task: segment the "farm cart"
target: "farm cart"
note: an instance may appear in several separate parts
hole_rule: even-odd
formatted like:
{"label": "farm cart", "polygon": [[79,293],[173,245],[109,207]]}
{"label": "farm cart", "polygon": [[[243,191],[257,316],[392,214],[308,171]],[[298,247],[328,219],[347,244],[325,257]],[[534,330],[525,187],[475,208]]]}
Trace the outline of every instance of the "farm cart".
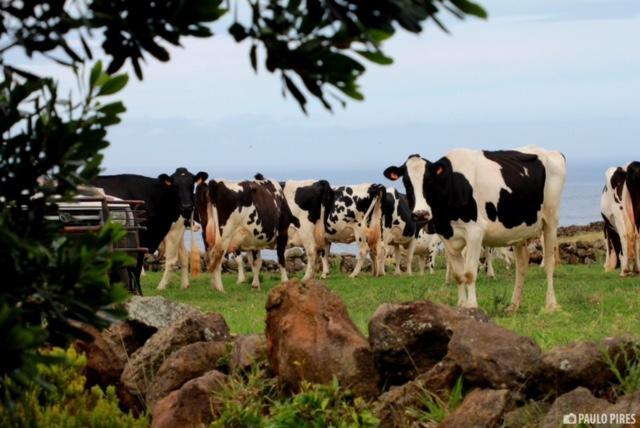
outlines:
{"label": "farm cart", "polygon": [[74,235],[93,233],[97,231],[109,220],[121,224],[126,233],[125,237],[114,244],[113,251],[119,251],[131,254],[136,260],[136,266],[124,268],[111,273],[111,280],[123,282],[132,294],[143,295],[136,271],[142,265],[144,254],[149,250],[140,246],[139,231],[145,228],[140,224],[144,222],[144,201],[138,200],[121,200],[103,194],[100,189],[87,188],[81,190],[81,195],[76,197],[72,201],[59,202],[57,214],[48,218],[63,222],[65,234]]}

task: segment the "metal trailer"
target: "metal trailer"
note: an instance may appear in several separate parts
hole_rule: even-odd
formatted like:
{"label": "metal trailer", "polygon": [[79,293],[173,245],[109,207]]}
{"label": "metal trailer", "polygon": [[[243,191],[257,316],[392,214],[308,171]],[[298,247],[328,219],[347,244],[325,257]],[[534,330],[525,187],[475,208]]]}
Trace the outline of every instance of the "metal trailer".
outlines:
{"label": "metal trailer", "polygon": [[58,210],[56,215],[48,216],[51,220],[56,220],[62,222],[64,226],[64,233],[70,235],[77,235],[97,232],[108,220],[121,224],[126,232],[125,237],[113,245],[113,251],[120,251],[128,253],[136,258],[136,266],[124,268],[111,273],[111,281],[124,282],[132,294],[143,295],[137,274],[142,266],[144,256],[148,249],[140,246],[139,231],[146,228],[141,225],[145,220],[144,200],[122,200],[102,194],[98,196],[76,196],[71,201],[57,202]]}

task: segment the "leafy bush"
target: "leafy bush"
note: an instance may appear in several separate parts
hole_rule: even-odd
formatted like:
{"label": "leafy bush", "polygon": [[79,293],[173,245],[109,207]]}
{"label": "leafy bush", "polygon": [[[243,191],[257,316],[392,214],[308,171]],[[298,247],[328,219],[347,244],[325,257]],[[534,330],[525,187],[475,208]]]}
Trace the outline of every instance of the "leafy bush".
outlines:
{"label": "leafy bush", "polygon": [[8,375],[19,383],[35,376],[36,364],[47,362],[37,350],[44,345],[67,346],[70,339],[81,335],[73,321],[79,321],[101,327],[109,325],[118,312],[112,304],[126,297],[126,291],[109,280],[110,273],[120,268],[131,260],[123,253],[114,253],[112,247],[124,234],[120,225],[108,223],[95,234],[79,236],[64,235],[62,223],[48,219],[57,215],[57,202],[71,198],[77,187],[97,175],[102,157],[99,151],[107,147],[106,128],[119,121],[124,108],[120,102],[104,104],[104,97],[112,94],[126,84],[126,75],[110,77],[98,62],[91,71],[86,96],[80,101],[58,97],[56,83],[51,79],[43,79],[5,66],[0,84],[0,233],[0,269],[4,274],[0,295],[0,341],[3,346],[3,358],[0,362],[0,392],[3,399],[11,397],[3,379]]}
{"label": "leafy bush", "polygon": [[278,387],[274,378],[270,378],[263,369],[254,368],[244,378],[240,375],[231,376],[222,390],[214,392],[212,396],[212,407],[220,411],[215,421],[211,424],[211,428],[234,427],[356,427],[376,427],[379,422],[372,412],[368,403],[362,398],[353,396],[350,391],[341,388],[336,378],[330,385],[322,385],[305,382],[301,385],[301,390],[293,396],[288,395]]}
{"label": "leafy bush", "polygon": [[[44,355],[56,359],[60,362],[53,364],[38,364],[37,368],[39,382],[31,381],[22,387],[19,395],[8,405],[0,406],[0,426],[8,428],[29,426],[40,427],[64,427],[68,428],[101,427],[145,427],[149,424],[145,415],[137,419],[130,414],[124,414],[119,408],[115,390],[111,385],[105,392],[96,385],[88,391],[84,390],[86,380],[82,373],[87,359],[82,355],[78,355],[73,348],[65,351],[57,347]],[[11,378],[7,380],[8,384],[12,382]]]}

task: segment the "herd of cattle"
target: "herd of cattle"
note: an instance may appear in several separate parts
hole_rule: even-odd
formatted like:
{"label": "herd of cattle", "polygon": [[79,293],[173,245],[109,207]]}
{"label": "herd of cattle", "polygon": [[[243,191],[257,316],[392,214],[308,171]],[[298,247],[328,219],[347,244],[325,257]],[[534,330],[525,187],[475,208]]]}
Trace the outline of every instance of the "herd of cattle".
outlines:
{"label": "herd of cattle", "polygon": [[[475,284],[483,247],[512,247],[516,273],[511,309],[516,310],[520,304],[528,260],[527,243],[541,237],[547,283],[546,308],[552,310],[557,306],[553,283],[560,202],[566,175],[566,158],[559,152],[528,146],[517,150],[495,151],[456,149],[434,162],[413,154],[400,166],[389,166],[382,174],[391,181],[402,179],[406,195],[378,183],[333,187],[326,180],[278,181],[267,179],[260,174],[247,181],[209,180],[206,171],[193,174],[185,168],[178,168],[172,175],[162,174],[157,179],[127,174],[98,177],[92,184],[103,189],[104,193],[118,198],[144,200],[146,205],[146,229],[141,232],[141,243],[153,253],[165,238],[167,262],[159,288],[165,288],[174,264],[188,265],[188,257],[181,240],[187,227],[201,224],[213,289],[223,291],[222,264],[225,255],[246,252],[252,261],[254,287],[259,287],[260,249],[275,249],[282,280],[287,280],[285,249],[292,246],[303,247],[308,259],[303,281],[314,277],[320,258],[322,278],[329,273],[328,255],[331,243],[356,243],[359,249],[351,276],[357,276],[369,255],[373,275],[384,275],[386,253],[393,248],[398,273],[402,253],[410,274],[413,254],[433,254],[436,247],[443,244],[449,269],[458,286],[458,306],[477,307]],[[640,212],[640,163],[632,162],[624,168],[609,169],[602,204],[608,252],[606,266],[610,270],[620,265],[623,275],[638,271]],[[182,287],[188,286],[188,269],[182,269]],[[139,278],[141,265],[135,271]]]}

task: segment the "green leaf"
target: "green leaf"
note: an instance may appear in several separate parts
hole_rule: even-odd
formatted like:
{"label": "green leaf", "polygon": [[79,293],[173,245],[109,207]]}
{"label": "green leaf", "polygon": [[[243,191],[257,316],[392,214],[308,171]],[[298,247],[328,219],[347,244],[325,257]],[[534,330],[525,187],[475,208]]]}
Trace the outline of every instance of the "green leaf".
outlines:
{"label": "green leaf", "polygon": [[296,99],[301,108],[305,114],[307,113],[305,105],[306,105],[306,99],[302,93],[292,80],[284,73],[282,75],[285,82],[286,86],[289,91]]}
{"label": "green leaf", "polygon": [[390,38],[394,34],[393,30],[389,31],[385,31],[380,29],[369,29],[367,32],[370,37],[376,42],[382,42]]}
{"label": "green leaf", "polygon": [[104,96],[113,94],[119,91],[127,84],[128,80],[128,74],[122,74],[120,75],[114,76],[108,79],[102,86],[97,96]]}
{"label": "green leaf", "polygon": [[359,54],[370,61],[382,65],[389,65],[393,63],[393,59],[384,55],[382,52],[378,51],[374,52],[361,50],[354,50]]}
{"label": "green leaf", "polygon": [[102,61],[97,61],[92,68],[90,75],[90,86],[91,88],[95,87],[98,80],[98,79],[102,73]]}
{"label": "green leaf", "polygon": [[451,3],[455,5],[459,9],[466,14],[475,16],[481,18],[486,19],[488,16],[486,10],[479,5],[468,0],[451,0]]}
{"label": "green leaf", "polygon": [[248,35],[245,28],[240,24],[236,22],[230,26],[228,30],[229,32],[234,38],[236,42],[239,42],[245,39]]}
{"label": "green leaf", "polygon": [[258,71],[257,66],[257,45],[253,44],[250,50],[250,57],[251,65],[255,72],[257,72]]}
{"label": "green leaf", "polygon": [[118,101],[108,104],[107,104],[99,108],[98,107],[98,111],[103,113],[107,115],[117,115],[125,112],[127,110],[126,109],[123,103],[119,101]]}

